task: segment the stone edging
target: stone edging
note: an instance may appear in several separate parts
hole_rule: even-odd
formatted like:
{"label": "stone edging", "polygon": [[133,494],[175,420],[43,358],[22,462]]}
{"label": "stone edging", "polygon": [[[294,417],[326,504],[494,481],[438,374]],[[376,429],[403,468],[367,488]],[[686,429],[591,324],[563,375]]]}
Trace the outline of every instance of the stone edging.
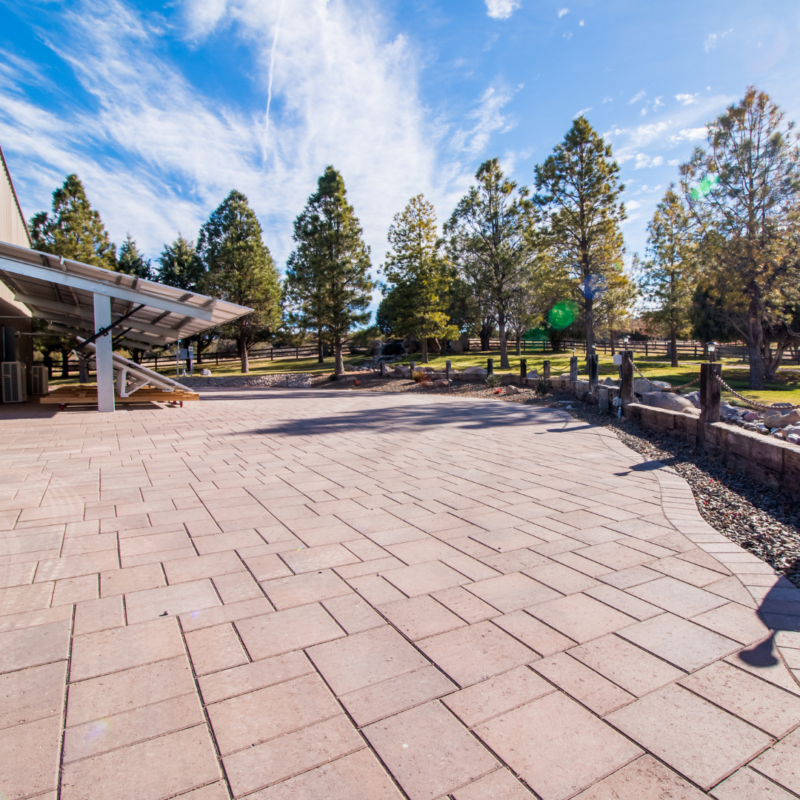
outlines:
{"label": "stone edging", "polygon": [[[757,609],[768,592],[774,588],[779,588],[784,599],[800,604],[800,590],[787,581],[768,564],[717,531],[702,518],[691,489],[686,480],[668,467],[663,466],[653,470],[661,488],[662,508],[665,518],[685,537],[726,569],[752,600],[752,609]],[[800,617],[784,616],[797,630],[787,630],[770,626],[766,620],[761,620],[775,632],[774,640],[775,648],[779,653],[784,671],[794,678],[795,684],[800,684],[800,668],[790,669],[787,664],[788,660],[781,648],[791,648],[795,654],[800,647]],[[615,437],[604,437],[608,447],[630,454],[636,453]],[[780,615],[770,614],[773,618]],[[798,693],[796,686],[793,692]]]}

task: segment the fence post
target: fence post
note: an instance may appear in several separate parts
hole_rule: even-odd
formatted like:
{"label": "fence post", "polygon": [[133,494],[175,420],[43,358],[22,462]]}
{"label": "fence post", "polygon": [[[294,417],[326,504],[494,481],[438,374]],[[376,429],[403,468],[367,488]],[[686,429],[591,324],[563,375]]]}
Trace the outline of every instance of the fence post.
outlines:
{"label": "fence post", "polygon": [[599,357],[596,353],[588,355],[590,384],[596,386],[599,382]]}
{"label": "fence post", "polygon": [[296,352],[296,360],[299,360],[299,348],[297,347],[295,348]]}
{"label": "fence post", "polygon": [[487,377],[493,375],[493,358],[488,358],[487,361]]}
{"label": "fence post", "polygon": [[380,361],[380,375],[381,379],[386,377],[386,373],[385,369],[386,365],[384,361]]}
{"label": "fence post", "polygon": [[446,378],[448,385],[448,392],[452,391],[450,383],[451,379],[450,375],[451,371],[451,360],[446,360],[445,369],[446,374]]}
{"label": "fence post", "polygon": [[413,374],[415,369],[416,363],[415,361],[410,361],[410,376],[412,380],[413,378]]}
{"label": "fence post", "polygon": [[716,376],[721,376],[721,363],[701,363],[700,396],[701,407],[700,420],[698,427],[698,439],[700,444],[705,441],[705,425],[718,422],[720,418],[721,385]]}
{"label": "fence post", "polygon": [[545,360],[543,363],[543,377],[546,381],[550,379],[551,364],[550,360]]}
{"label": "fence post", "polygon": [[520,364],[520,376],[522,385],[527,385],[527,371],[528,373],[527,364],[527,359],[521,359]]}
{"label": "fence post", "polygon": [[623,408],[634,401],[633,388],[634,379],[633,362],[633,350],[624,350],[622,353],[622,363],[620,368],[621,372],[620,391],[619,395]]}
{"label": "fence post", "polygon": [[578,360],[577,356],[571,356],[570,359],[570,381],[574,382],[578,380]]}
{"label": "fence post", "polygon": [[157,371],[158,369],[158,357],[156,356],[155,358],[154,371]]}

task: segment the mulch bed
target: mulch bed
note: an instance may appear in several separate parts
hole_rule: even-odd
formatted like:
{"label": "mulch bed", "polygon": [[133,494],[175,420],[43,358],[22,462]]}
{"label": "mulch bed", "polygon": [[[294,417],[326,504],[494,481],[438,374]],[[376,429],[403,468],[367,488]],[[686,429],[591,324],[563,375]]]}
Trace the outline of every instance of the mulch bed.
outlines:
{"label": "mulch bed", "polygon": [[[449,396],[480,398],[564,408],[563,401],[571,401],[569,412],[575,417],[592,424],[612,427],[622,442],[649,460],[657,460],[672,468],[689,483],[701,514],[710,526],[772,566],[800,588],[800,503],[779,490],[771,489],[744,476],[730,472],[698,450],[674,437],[645,429],[635,423],[601,412],[595,407],[580,402],[567,392],[552,392],[543,398],[539,397],[530,389],[518,395],[497,394],[482,384],[453,382]],[[312,379],[312,387],[353,391],[400,392],[447,395],[447,391],[401,379],[382,379],[378,376],[362,376],[359,388],[328,380],[327,375]]]}

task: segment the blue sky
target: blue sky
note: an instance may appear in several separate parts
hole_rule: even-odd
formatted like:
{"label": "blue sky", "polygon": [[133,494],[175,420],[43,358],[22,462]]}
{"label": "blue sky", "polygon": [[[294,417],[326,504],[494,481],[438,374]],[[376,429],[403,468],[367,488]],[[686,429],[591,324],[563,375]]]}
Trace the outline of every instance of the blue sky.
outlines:
{"label": "blue sky", "polygon": [[264,227],[265,239],[281,269],[290,251],[292,224],[327,163],[341,169],[377,266],[382,261],[390,218],[420,191],[434,202],[441,222],[447,218],[483,160],[497,156],[518,183],[532,184],[534,165],[546,157],[581,110],[611,144],[621,165],[629,217],[624,228],[629,256],[645,247],[646,227],[654,206],[694,146],[704,143],[704,125],[753,84],[769,92],[793,119],[800,120],[800,5],[794,0],[757,3],[739,0],[597,1],[487,0],[179,0],[169,3],[102,0],[27,2],[0,1],[0,137],[27,217],[49,206],[51,193],[68,172],[77,172],[117,244],[130,232],[151,258],[180,231],[193,239],[203,221],[233,187],[246,192]]}

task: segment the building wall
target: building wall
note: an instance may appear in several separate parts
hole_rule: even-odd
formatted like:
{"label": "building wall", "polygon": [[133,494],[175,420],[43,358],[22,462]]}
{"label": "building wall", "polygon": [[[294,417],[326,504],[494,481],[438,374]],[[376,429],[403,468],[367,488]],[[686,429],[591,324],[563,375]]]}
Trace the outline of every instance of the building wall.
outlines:
{"label": "building wall", "polygon": [[[17,198],[5,158],[0,147],[0,240],[22,247],[30,248],[31,244],[23,213]],[[33,352],[31,332],[31,315],[29,310],[22,304],[15,301],[13,292],[0,281],[0,326],[12,327],[21,334],[17,339],[18,358],[30,367],[33,362]]]}

